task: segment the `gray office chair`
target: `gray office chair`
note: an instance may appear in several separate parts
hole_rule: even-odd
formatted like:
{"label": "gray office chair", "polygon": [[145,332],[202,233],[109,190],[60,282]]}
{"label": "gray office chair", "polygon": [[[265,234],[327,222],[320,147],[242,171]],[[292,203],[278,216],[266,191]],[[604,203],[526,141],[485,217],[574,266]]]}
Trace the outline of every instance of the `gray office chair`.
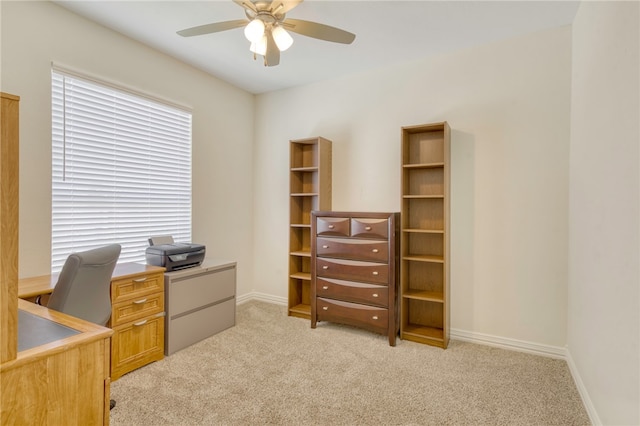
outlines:
{"label": "gray office chair", "polygon": [[66,260],[49,300],[47,307],[103,326],[107,324],[110,318],[111,312],[110,280],[121,251],[121,245],[114,244],[95,249],[71,254]]}
{"label": "gray office chair", "polygon": [[[99,325],[105,326],[109,321],[112,309],[111,304],[110,285],[112,274],[121,251],[121,245],[114,244],[78,253],[73,253],[67,258],[47,304],[48,308],[74,316]],[[110,408],[115,407],[115,401],[110,399]]]}

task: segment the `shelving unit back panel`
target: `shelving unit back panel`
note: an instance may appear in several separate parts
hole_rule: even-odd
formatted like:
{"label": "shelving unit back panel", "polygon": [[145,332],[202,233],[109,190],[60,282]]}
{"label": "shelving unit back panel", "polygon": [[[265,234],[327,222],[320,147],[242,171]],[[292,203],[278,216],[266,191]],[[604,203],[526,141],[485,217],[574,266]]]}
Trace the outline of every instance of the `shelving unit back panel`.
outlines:
{"label": "shelving unit back panel", "polygon": [[411,290],[430,292],[442,294],[444,289],[443,286],[443,280],[444,274],[443,269],[443,265],[438,263],[418,262],[404,260],[402,266],[402,272],[403,294]]}
{"label": "shelving unit back panel", "polygon": [[403,253],[410,255],[419,255],[440,256],[444,256],[444,241],[443,234],[430,234],[406,233],[403,237]]}
{"label": "shelving unit back panel", "polygon": [[291,168],[318,167],[318,150],[316,142],[314,141],[306,143],[304,142],[296,142],[291,144]]}
{"label": "shelving unit back panel", "polygon": [[444,218],[445,213],[444,204],[444,199],[403,199],[403,212],[405,213],[402,218],[403,224],[403,229],[408,229],[444,230],[445,223]]}
{"label": "shelving unit back panel", "polygon": [[299,224],[310,225],[311,221],[311,211],[318,209],[318,197],[314,196],[296,196],[291,198],[290,223],[293,224]]}
{"label": "shelving unit back panel", "polygon": [[422,168],[420,169],[410,169],[405,171],[404,176],[404,181],[405,195],[435,195],[444,196],[445,188],[444,175],[441,168]]}
{"label": "shelving unit back panel", "polygon": [[411,133],[405,129],[405,137],[408,143],[405,146],[405,151],[403,157],[403,164],[420,164],[444,162],[445,158],[444,151],[444,130],[441,128],[428,131],[419,132],[415,133]]}
{"label": "shelving unit back panel", "polygon": [[318,193],[318,173],[313,171],[292,171],[290,179],[290,191],[292,194],[303,193]]}
{"label": "shelving unit back panel", "polygon": [[308,228],[290,228],[290,252],[305,251],[310,251],[310,233]]}
{"label": "shelving unit back panel", "polygon": [[289,261],[290,265],[290,275],[298,273],[310,274],[311,270],[310,265],[310,257],[303,256],[299,256],[291,255]]}
{"label": "shelving unit back panel", "polygon": [[402,303],[408,303],[409,307],[408,324],[441,329],[443,328],[443,303],[419,301],[410,299],[406,300]]}

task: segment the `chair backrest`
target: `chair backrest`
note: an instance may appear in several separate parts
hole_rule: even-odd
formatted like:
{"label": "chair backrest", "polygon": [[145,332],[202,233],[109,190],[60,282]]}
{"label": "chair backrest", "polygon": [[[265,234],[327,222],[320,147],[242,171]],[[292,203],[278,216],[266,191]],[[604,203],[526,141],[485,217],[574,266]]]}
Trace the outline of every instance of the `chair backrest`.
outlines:
{"label": "chair backrest", "polygon": [[121,245],[114,244],[94,249],[69,255],[61,271],[56,285],[50,297],[47,307],[100,325],[106,325],[111,315],[110,283],[113,272],[121,251]]}

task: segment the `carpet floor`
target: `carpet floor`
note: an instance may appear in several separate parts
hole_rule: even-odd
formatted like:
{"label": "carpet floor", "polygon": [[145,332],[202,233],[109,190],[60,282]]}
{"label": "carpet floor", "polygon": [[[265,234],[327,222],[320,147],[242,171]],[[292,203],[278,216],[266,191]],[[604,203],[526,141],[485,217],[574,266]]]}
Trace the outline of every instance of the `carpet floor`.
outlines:
{"label": "carpet floor", "polygon": [[398,339],[396,347],[389,347],[387,337],[351,327],[322,322],[316,329],[310,329],[310,321],[287,316],[285,306],[253,301],[237,306],[236,326],[128,374],[111,384],[111,396],[118,403],[111,413],[111,425],[478,425],[589,425],[589,419],[565,361],[453,340],[446,350]]}

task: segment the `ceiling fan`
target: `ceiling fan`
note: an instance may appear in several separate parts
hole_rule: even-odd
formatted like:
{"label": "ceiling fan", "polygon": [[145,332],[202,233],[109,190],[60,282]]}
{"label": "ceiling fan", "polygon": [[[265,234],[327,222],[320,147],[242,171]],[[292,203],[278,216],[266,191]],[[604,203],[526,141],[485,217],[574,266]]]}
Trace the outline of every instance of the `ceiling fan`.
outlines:
{"label": "ceiling fan", "polygon": [[350,44],[355,40],[355,34],[330,26],[314,22],[296,19],[285,18],[285,14],[302,2],[304,0],[270,0],[232,0],[243,8],[247,19],[234,20],[207,24],[178,31],[177,34],[186,37],[208,34],[237,28],[245,26],[244,35],[251,42],[250,50],[254,55],[254,60],[258,54],[264,57],[264,66],[274,66],[279,64],[280,58],[280,52],[289,48],[293,42],[293,39],[287,30],[295,33],[322,40],[345,44]]}

